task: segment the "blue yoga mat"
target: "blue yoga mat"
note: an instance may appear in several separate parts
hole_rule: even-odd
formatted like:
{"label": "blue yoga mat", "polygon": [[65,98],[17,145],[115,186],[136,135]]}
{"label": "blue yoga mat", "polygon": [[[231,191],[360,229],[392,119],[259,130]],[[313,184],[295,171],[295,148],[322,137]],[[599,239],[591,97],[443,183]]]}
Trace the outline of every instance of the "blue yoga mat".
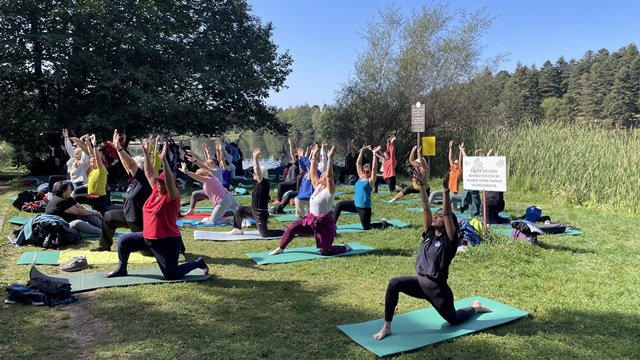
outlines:
{"label": "blue yoga mat", "polygon": [[435,309],[431,307],[395,316],[392,323],[392,333],[381,340],[376,340],[372,336],[379,331],[384,323],[384,318],[361,323],[337,326],[340,330],[357,343],[378,356],[382,357],[422,348],[426,346],[514,321],[527,316],[528,312],[509,306],[493,300],[481,297],[474,297],[455,301],[455,307],[460,308],[471,306],[474,300],[478,300],[493,311],[489,313],[475,314],[471,319],[457,326],[452,326],[442,319]]}

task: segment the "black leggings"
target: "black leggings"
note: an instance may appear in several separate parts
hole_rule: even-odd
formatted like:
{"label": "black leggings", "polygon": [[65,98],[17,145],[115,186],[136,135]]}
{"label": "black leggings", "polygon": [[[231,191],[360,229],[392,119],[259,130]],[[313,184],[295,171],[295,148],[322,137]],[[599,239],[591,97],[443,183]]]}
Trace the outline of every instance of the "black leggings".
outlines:
{"label": "black leggings", "polygon": [[457,325],[469,319],[475,314],[475,310],[472,306],[456,310],[454,304],[454,297],[452,291],[446,282],[439,284],[425,277],[415,275],[413,276],[404,276],[391,279],[388,285],[385,298],[385,321],[391,322],[398,302],[400,292],[404,293],[412,297],[422,299],[428,300],[444,320],[445,319],[450,325]]}
{"label": "black leggings", "polygon": [[281,203],[284,193],[288,191],[296,191],[297,189],[297,182],[295,181],[290,181],[286,182],[282,182],[277,185],[277,201]]}
{"label": "black leggings", "polygon": [[341,211],[357,212],[359,216],[361,224],[364,230],[369,230],[373,228],[380,228],[384,227],[382,223],[377,222],[372,224],[371,221],[371,216],[372,212],[371,208],[361,208],[356,206],[353,200],[348,201],[342,201],[336,204],[334,210],[334,217],[337,224]]}
{"label": "black leggings", "polygon": [[390,192],[391,192],[395,191],[396,185],[396,177],[394,176],[388,178],[384,178],[381,176],[377,176],[374,191],[376,193],[378,193],[378,185],[381,184],[387,184]]}
{"label": "black leggings", "polygon": [[238,229],[242,229],[242,220],[245,218],[253,218],[255,222],[261,237],[280,237],[284,234],[284,230],[269,230],[267,225],[268,223],[269,214],[268,210],[264,210],[254,209],[249,206],[238,206],[234,212],[234,216],[233,227]]}

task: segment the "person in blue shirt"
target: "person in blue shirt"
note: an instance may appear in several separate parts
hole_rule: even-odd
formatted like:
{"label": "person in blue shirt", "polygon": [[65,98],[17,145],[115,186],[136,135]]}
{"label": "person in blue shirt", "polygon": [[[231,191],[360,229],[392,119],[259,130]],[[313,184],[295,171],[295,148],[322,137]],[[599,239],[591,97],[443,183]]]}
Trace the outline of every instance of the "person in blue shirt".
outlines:
{"label": "person in blue shirt", "polygon": [[412,297],[428,300],[442,318],[452,325],[457,325],[470,319],[474,314],[492,311],[477,300],[471,306],[456,310],[452,291],[447,282],[450,264],[456,254],[459,241],[459,229],[457,220],[452,212],[449,185],[449,173],[447,173],[443,182],[444,191],[443,206],[433,217],[429,204],[428,196],[426,192],[424,174],[418,174],[416,179],[420,185],[420,192],[423,210],[423,225],[424,229],[416,263],[416,275],[398,277],[391,279],[388,285],[385,297],[385,307],[384,324],[380,331],[373,335],[374,339],[381,340],[392,333],[391,326],[400,291]]}
{"label": "person in blue shirt", "polygon": [[[392,225],[383,218],[381,222],[371,223],[372,208],[371,207],[371,193],[377,178],[376,172],[371,170],[377,168],[378,162],[377,157],[373,156],[373,164],[368,163],[363,165],[364,150],[367,149],[371,151],[371,146],[367,145],[362,148],[358,156],[356,164],[357,172],[359,177],[355,185],[354,200],[341,201],[337,203],[334,209],[334,217],[337,222],[342,211],[356,212],[359,216],[361,224],[364,230],[369,230],[373,228],[382,228]],[[380,150],[380,145],[373,150],[374,153]]]}

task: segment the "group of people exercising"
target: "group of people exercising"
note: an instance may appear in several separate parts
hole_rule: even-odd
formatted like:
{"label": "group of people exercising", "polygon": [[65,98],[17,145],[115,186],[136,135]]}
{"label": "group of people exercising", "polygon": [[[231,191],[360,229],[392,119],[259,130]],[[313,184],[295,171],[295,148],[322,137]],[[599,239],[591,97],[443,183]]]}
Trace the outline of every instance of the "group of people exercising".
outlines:
{"label": "group of people exercising", "polygon": [[[99,246],[94,251],[110,251],[116,228],[129,228],[132,232],[119,236],[117,244],[119,263],[116,269],[107,273],[107,277],[126,276],[129,256],[133,251],[151,251],[166,279],[178,279],[198,267],[208,274],[209,269],[203,258],[179,265],[178,256],[185,249],[177,222],[180,212],[180,195],[174,174],[167,155],[168,146],[153,145],[146,139],[142,141],[143,158],[132,158],[124,148],[120,134],[115,129],[112,143],[124,168],[133,180],[126,194],[122,208],[106,210],[100,197],[106,196],[106,170],[95,141],[95,136],[71,137],[64,131],[65,143],[73,157],[68,161],[69,179],[55,182],[52,188],[53,197],[47,208],[47,213],[60,216],[82,232],[101,234]],[[301,174],[294,199],[299,217],[284,230],[268,230],[270,187],[266,168],[260,165],[261,148],[253,149],[253,178],[255,182],[249,206],[239,205],[223,182],[220,164],[225,162],[221,144],[216,147],[216,162],[212,161],[205,149],[206,161],[189,150],[187,157],[201,168],[192,173],[183,163],[181,172],[204,185],[201,193],[213,203],[214,210],[206,221],[214,225],[232,223],[233,228],[228,235],[244,234],[242,223],[245,218],[253,218],[262,237],[281,237],[278,247],[268,255],[275,256],[282,253],[296,236],[314,236],[320,253],[327,256],[346,252],[351,249],[348,244],[334,245],[337,221],[342,211],[357,212],[364,230],[390,226],[386,220],[371,223],[371,192],[384,182],[394,192],[396,185],[395,135],[387,140],[385,152],[381,147],[362,146],[355,162],[357,176],[353,200],[341,201],[334,206],[336,183],[334,172],[334,146],[325,151],[326,142],[296,151],[295,166]],[[391,333],[391,325],[399,293],[428,300],[445,320],[454,325],[469,319],[474,313],[491,311],[478,302],[467,308],[456,310],[453,303],[453,294],[447,283],[449,265],[456,254],[459,238],[458,222],[451,208],[450,192],[457,193],[462,171],[461,161],[464,154],[464,144],[460,144],[460,157],[454,161],[451,156],[452,140],[450,147],[450,169],[443,181],[443,208],[433,214],[429,205],[429,164],[421,155],[420,147],[413,147],[409,159],[412,166],[412,183],[394,197],[393,201],[412,192],[419,193],[422,205],[423,232],[416,265],[416,275],[393,278],[389,283],[385,299],[385,324],[373,338],[380,340]],[[365,149],[374,153],[371,163],[363,163]],[[76,197],[71,188],[81,189],[85,182],[87,190]],[[94,211],[79,205],[80,201],[91,204]],[[196,201],[192,196],[189,213],[194,211]],[[223,217],[233,213],[233,222]],[[382,176],[376,174],[380,161]],[[158,168],[166,169],[158,174]],[[293,167],[287,171],[295,172]]]}

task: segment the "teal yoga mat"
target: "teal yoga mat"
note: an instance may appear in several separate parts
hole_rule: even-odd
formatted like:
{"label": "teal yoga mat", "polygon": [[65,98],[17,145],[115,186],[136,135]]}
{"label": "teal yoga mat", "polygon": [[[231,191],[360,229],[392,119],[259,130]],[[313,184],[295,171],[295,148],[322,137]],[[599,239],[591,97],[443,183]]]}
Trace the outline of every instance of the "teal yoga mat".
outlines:
{"label": "teal yoga mat", "polygon": [[258,253],[247,253],[246,255],[255,261],[257,264],[262,265],[280,263],[285,263],[323,258],[329,258],[333,257],[357,255],[367,253],[375,250],[376,249],[356,242],[347,243],[353,248],[350,251],[332,256],[325,256],[320,254],[315,246],[299,248],[288,248],[281,254],[269,256],[269,251]]}
{"label": "teal yoga mat", "polygon": [[9,223],[17,225],[24,225],[28,220],[32,218],[32,217],[15,216],[8,220]]}
{"label": "teal yoga mat", "polygon": [[[27,265],[31,264],[44,265],[56,265],[59,263],[60,253],[59,251],[39,251],[37,252],[24,252],[18,260],[16,265]],[[34,255],[35,257],[35,263],[34,260]]]}
{"label": "teal yoga mat", "polygon": [[[421,199],[419,198],[413,198],[409,199],[403,199],[397,200],[390,204],[407,204],[421,202]],[[382,201],[388,203],[388,200],[383,199],[381,198]]]}
{"label": "teal yoga mat", "polygon": [[[278,221],[283,222],[292,222],[299,219],[297,215],[293,214],[283,214],[285,215],[280,215],[274,218]],[[341,216],[352,216],[357,215],[357,213],[347,212],[343,212],[342,211]],[[294,209],[290,209],[290,211],[294,212]],[[285,209],[285,211],[287,210],[289,209]]]}
{"label": "teal yoga mat", "polygon": [[205,281],[213,276],[210,274],[204,275],[201,269],[196,269],[185,275],[182,279],[174,280],[165,280],[159,268],[152,268],[136,270],[129,270],[128,276],[112,278],[106,278],[106,272],[85,273],[66,275],[48,275],[41,273],[34,265],[30,271],[30,279],[38,278],[45,279],[49,279],[65,283],[71,284],[71,292],[74,293],[102,288],[120,286],[127,286],[143,284],[166,283],[193,281]]}
{"label": "teal yoga mat", "polygon": [[[406,209],[410,211],[420,212],[424,209],[421,207],[410,207]],[[434,212],[439,210],[441,208],[439,207],[430,207],[431,211]]]}
{"label": "teal yoga mat", "polygon": [[384,318],[361,323],[337,326],[340,330],[357,343],[378,356],[382,357],[422,348],[426,346],[455,338],[489,328],[508,323],[527,316],[528,312],[482,297],[474,297],[455,301],[456,308],[471,306],[474,300],[478,300],[491,309],[491,313],[476,314],[469,320],[457,326],[452,326],[445,322],[432,307],[395,316],[392,325],[392,334],[381,340],[375,340],[372,336],[379,331],[384,323]]}
{"label": "teal yoga mat", "polygon": [[[348,229],[354,229],[363,230],[361,223],[357,223],[353,224],[342,224],[337,226],[338,230],[343,229],[343,230]],[[396,219],[389,219],[391,220],[386,220],[390,223],[395,227],[400,228],[407,228],[411,226],[411,224],[405,223],[400,220]],[[375,223],[381,223],[379,222],[372,222],[372,224]]]}

